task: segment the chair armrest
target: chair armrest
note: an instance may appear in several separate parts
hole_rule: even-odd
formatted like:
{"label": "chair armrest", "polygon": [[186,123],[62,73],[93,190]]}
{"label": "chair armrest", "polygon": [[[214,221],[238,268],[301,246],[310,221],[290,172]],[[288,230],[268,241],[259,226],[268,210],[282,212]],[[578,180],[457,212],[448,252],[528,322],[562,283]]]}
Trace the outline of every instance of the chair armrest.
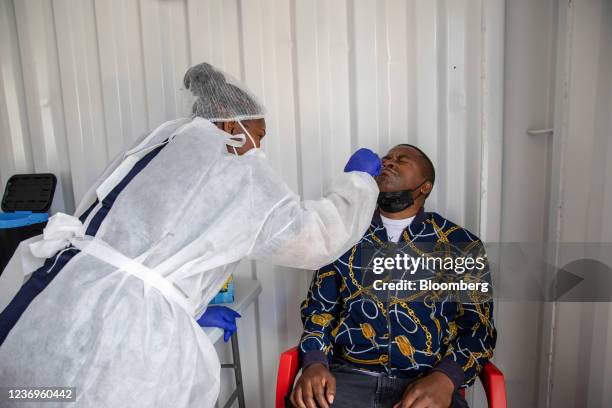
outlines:
{"label": "chair armrest", "polygon": [[507,408],[505,379],[503,374],[493,363],[489,362],[483,367],[480,377],[482,383],[487,397],[489,408]]}
{"label": "chair armrest", "polygon": [[297,347],[294,347],[282,353],[280,358],[277,377],[276,396],[276,408],[285,408],[284,400],[285,396],[289,394],[296,376],[299,369],[299,355]]}

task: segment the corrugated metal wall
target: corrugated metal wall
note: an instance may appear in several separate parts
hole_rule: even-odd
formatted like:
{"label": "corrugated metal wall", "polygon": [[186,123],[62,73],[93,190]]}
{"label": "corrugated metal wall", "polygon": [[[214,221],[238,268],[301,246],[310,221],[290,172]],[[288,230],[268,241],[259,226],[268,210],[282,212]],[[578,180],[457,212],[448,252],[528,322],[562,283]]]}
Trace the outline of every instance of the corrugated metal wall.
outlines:
{"label": "corrugated metal wall", "polygon": [[[556,94],[564,96],[555,99],[555,132],[553,138],[553,167],[555,171],[550,216],[551,233],[560,242],[604,243],[612,243],[612,114],[612,3],[608,0],[592,0],[584,2],[560,3],[558,42],[564,47],[557,52],[558,64]],[[549,341],[549,350],[547,381],[546,407],[612,407],[612,302],[561,302],[548,305],[552,310],[553,322],[545,327],[542,338]],[[591,251],[588,257],[612,267],[612,254],[607,250]],[[565,265],[582,257],[577,254],[569,254],[559,249],[559,265]]]}
{"label": "corrugated metal wall", "polygon": [[[60,190],[53,209],[69,212],[107,162],[134,138],[162,122],[188,113],[191,99],[182,88],[182,75],[189,66],[204,60],[220,66],[245,82],[268,106],[268,133],[264,145],[271,163],[304,198],[318,198],[355,148],[367,146],[383,154],[396,143],[417,143],[432,157],[439,177],[427,206],[495,241],[498,219],[501,136],[501,91],[503,39],[503,1],[463,0],[443,1],[421,0],[85,0],[81,1],[1,0],[0,5],[0,180],[3,185],[12,173],[52,171],[60,177]],[[295,343],[300,330],[297,305],[304,294],[311,273],[245,263],[238,272],[261,279],[264,290],[256,307],[243,318],[240,327],[249,407],[272,407],[277,358],[281,350]]]}

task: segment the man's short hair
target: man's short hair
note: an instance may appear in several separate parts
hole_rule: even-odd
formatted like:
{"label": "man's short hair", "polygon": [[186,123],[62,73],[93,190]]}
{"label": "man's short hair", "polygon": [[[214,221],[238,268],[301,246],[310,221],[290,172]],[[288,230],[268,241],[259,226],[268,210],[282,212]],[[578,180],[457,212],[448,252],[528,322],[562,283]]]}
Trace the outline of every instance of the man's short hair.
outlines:
{"label": "man's short hair", "polygon": [[435,167],[430,159],[421,149],[414,145],[405,143],[398,146],[410,147],[416,150],[423,157],[424,161],[421,166],[421,170],[424,177],[433,184],[435,183]]}

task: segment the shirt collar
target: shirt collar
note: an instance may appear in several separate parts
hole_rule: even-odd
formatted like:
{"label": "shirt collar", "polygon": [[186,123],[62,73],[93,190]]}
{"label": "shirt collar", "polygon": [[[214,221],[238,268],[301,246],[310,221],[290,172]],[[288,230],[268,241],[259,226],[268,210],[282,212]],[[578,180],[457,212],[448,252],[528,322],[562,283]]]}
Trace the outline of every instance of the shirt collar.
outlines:
{"label": "shirt collar", "polygon": [[[409,227],[418,227],[425,222],[427,218],[427,214],[424,210],[424,207],[421,207],[418,211],[411,223]],[[379,210],[377,207],[372,218],[372,225],[379,227],[383,227],[383,225]]]}
{"label": "shirt collar", "polygon": [[[388,241],[386,230],[382,222],[381,216],[378,208],[374,212],[372,221],[371,226],[366,233],[366,236],[370,235],[374,235],[378,238],[383,241]],[[421,207],[415,216],[413,220],[407,229],[409,232],[412,228],[413,231],[420,231],[428,216],[423,207]],[[412,235],[410,231],[408,235]]]}

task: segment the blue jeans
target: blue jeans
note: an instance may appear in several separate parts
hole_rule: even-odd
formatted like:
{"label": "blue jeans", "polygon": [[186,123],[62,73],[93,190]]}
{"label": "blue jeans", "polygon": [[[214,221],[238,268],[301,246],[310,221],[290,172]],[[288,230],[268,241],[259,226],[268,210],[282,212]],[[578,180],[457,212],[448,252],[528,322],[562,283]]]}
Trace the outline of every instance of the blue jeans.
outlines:
{"label": "blue jeans", "polygon": [[[347,365],[335,363],[331,365],[330,369],[336,379],[336,393],[334,398],[334,402],[330,407],[337,408],[392,408],[396,403],[400,401],[406,388],[416,378],[401,378],[384,375],[374,376],[354,371],[351,367]],[[455,390],[450,408],[469,408],[466,400]],[[287,398],[287,408],[292,407]]]}

